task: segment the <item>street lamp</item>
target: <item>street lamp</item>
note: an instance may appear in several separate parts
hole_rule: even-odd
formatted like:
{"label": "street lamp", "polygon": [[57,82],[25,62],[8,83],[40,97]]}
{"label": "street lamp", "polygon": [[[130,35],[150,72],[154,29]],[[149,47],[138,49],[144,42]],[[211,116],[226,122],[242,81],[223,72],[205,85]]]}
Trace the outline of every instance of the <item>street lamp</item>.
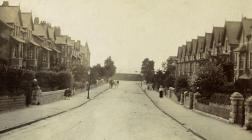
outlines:
{"label": "street lamp", "polygon": [[141,77],[141,87],[142,87],[143,75],[143,73],[140,73]]}
{"label": "street lamp", "polygon": [[88,78],[89,76],[88,85],[88,90],[87,99],[90,99],[89,94],[90,90],[91,78],[91,70],[89,68],[88,73]]}

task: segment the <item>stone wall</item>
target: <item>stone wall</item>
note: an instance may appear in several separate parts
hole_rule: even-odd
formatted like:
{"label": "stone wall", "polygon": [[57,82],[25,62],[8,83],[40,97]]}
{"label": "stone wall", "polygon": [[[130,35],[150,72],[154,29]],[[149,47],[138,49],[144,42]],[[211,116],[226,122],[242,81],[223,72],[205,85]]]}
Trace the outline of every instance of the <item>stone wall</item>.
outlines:
{"label": "stone wall", "polygon": [[178,103],[179,102],[177,97],[174,91],[175,90],[169,90],[170,94],[170,96],[168,95],[169,96],[172,101],[173,99],[173,101]]}
{"label": "stone wall", "polygon": [[19,96],[12,96],[14,97],[4,96],[0,97],[0,112],[3,111],[11,110],[25,107],[26,105],[26,97],[23,95]]}
{"label": "stone wall", "polygon": [[39,104],[44,104],[51,103],[56,101],[61,100],[65,98],[64,95],[65,90],[58,90],[56,91],[44,92],[43,91],[39,97]]}
{"label": "stone wall", "polygon": [[190,108],[190,104],[191,104],[189,93],[188,95],[185,95],[184,98],[184,105],[186,108]]}

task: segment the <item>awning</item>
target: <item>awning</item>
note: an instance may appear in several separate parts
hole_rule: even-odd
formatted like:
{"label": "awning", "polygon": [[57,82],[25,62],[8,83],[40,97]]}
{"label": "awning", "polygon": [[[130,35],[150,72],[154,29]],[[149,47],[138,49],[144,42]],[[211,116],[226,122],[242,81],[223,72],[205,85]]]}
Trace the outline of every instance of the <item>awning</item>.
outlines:
{"label": "awning", "polygon": [[34,41],[32,40],[30,41],[29,42],[35,46],[41,46]]}
{"label": "awning", "polygon": [[11,36],[12,38],[18,42],[24,43],[26,42],[22,39],[14,36]]}

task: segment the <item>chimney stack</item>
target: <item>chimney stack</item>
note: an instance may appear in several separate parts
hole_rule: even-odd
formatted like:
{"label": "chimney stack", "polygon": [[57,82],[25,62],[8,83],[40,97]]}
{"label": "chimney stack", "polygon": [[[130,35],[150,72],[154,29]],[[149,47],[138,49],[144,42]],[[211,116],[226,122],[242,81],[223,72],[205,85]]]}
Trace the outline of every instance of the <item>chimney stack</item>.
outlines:
{"label": "chimney stack", "polygon": [[61,31],[60,27],[54,27],[55,33],[56,36],[60,36],[61,35]]}
{"label": "chimney stack", "polygon": [[2,7],[3,6],[8,7],[9,6],[9,2],[7,1],[3,1]]}
{"label": "chimney stack", "polygon": [[34,24],[39,24],[39,19],[40,18],[36,17],[34,19]]}

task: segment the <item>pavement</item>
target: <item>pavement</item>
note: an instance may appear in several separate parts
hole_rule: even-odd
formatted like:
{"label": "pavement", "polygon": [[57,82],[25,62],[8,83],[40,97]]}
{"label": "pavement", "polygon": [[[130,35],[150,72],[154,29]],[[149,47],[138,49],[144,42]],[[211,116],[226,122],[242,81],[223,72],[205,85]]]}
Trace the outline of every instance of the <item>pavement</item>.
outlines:
{"label": "pavement", "polygon": [[[213,118],[202,115],[186,108],[171,100],[168,97],[160,98],[159,99],[158,92],[154,91],[145,90],[147,95],[153,102],[156,106],[166,114],[182,125],[189,130],[190,130],[199,135],[205,139],[210,140],[252,140],[252,132],[244,129],[240,126],[232,124],[227,123]],[[142,88],[146,89],[146,86]]]}
{"label": "pavement", "polygon": [[[57,101],[52,103],[41,105],[33,105],[29,107],[21,109],[9,111],[10,112],[4,112],[0,114],[0,133],[4,133],[13,129],[16,129],[42,120],[48,118],[52,117],[56,115],[60,114],[77,107],[89,101],[86,97],[87,97],[87,91],[85,91],[85,92],[77,94],[74,96],[70,97],[70,99]],[[103,85],[99,86],[90,90],[90,95],[91,99],[98,95],[102,92],[109,88],[107,83]]]}
{"label": "pavement", "polygon": [[[135,82],[128,82],[120,81],[119,87],[107,90],[86,104],[74,109],[61,114],[26,126],[0,135],[0,140],[78,140],[168,140],[198,140],[199,138],[172,119],[168,117],[156,107],[138,86]],[[61,105],[67,107],[67,102],[71,102],[74,100],[81,100],[80,103],[85,99],[81,94],[69,100],[62,101]],[[56,106],[54,107],[43,107],[45,112],[60,108]],[[32,116],[37,113],[42,114],[40,110],[39,110],[33,114],[26,114],[26,117]],[[16,115],[15,119],[22,119],[21,117]],[[74,104],[73,102],[68,104]]]}

